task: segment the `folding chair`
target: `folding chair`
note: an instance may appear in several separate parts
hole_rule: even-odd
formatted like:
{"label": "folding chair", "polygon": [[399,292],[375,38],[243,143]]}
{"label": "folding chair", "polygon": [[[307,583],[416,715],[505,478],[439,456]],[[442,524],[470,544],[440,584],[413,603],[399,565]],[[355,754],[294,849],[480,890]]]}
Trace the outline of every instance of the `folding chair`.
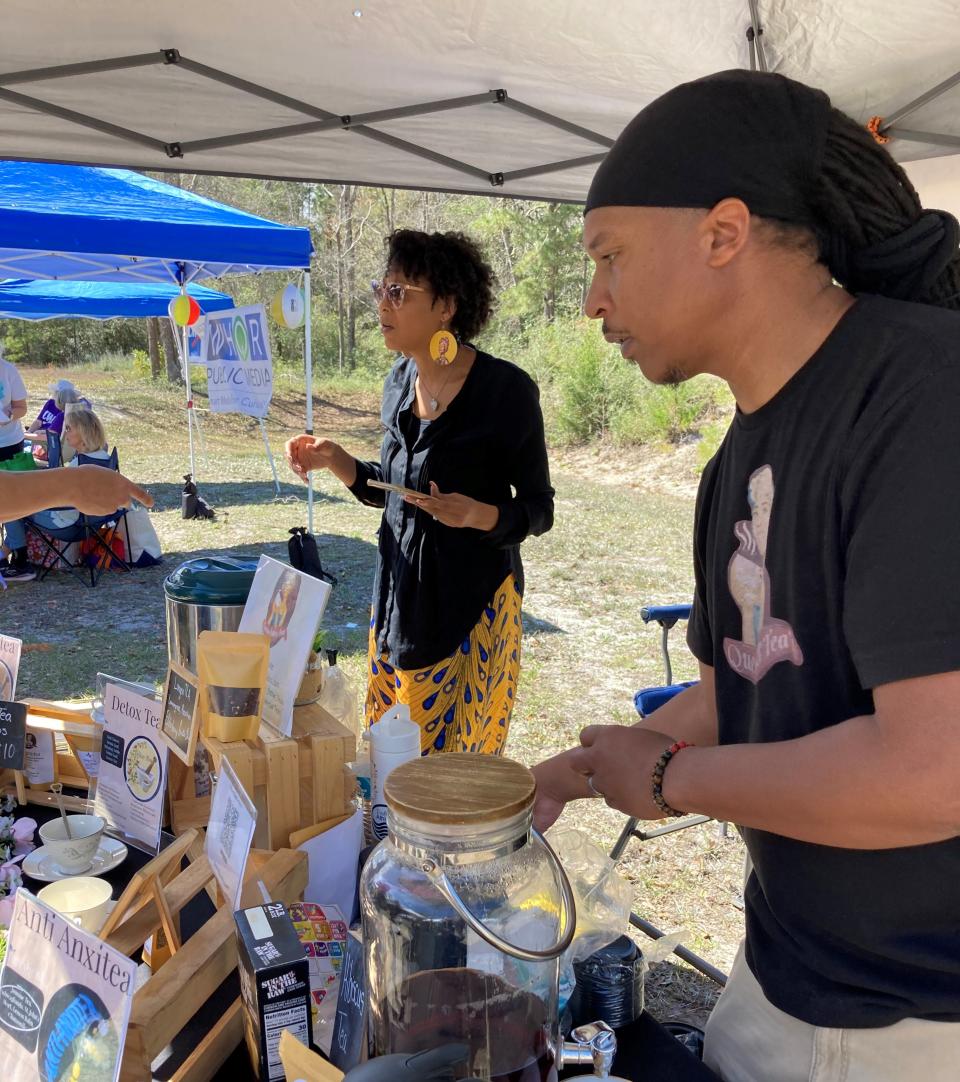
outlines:
{"label": "folding chair", "polygon": [[[51,558],[51,562],[40,570],[37,580],[42,581],[52,571],[61,565],[86,586],[95,587],[106,569],[114,565],[127,572],[132,570],[130,563],[114,551],[112,546],[122,523],[126,537],[126,554],[130,554],[130,540],[125,508],[104,516],[91,516],[81,513],[75,523],[64,527],[41,526],[30,518],[23,520],[27,533],[36,537]],[[109,459],[103,460],[80,454],[76,455],[78,465],[92,464],[117,471],[119,467],[117,451],[115,447]],[[97,558],[88,564],[89,554],[83,554],[84,542],[92,542],[93,553]],[[79,545],[80,558],[75,561],[70,558],[69,552],[71,545]],[[54,510],[69,510],[69,508],[58,508]]]}
{"label": "folding chair", "polygon": [[28,432],[25,437],[30,446],[26,449],[31,452],[38,446],[44,446],[46,453],[46,466],[53,468],[63,466],[61,436],[52,430],[47,430],[47,437],[45,442],[33,438],[34,434]]}
{"label": "folding chair", "polygon": [[[641,608],[641,618],[644,623],[658,622],[662,630],[661,645],[666,681],[665,685],[640,689],[634,696],[635,708],[642,719],[648,717],[676,695],[694,685],[696,681],[673,683],[673,674],[669,651],[669,632],[679,621],[689,619],[691,608],[688,603]],[[693,815],[647,830],[637,829],[638,819],[629,817],[610,853],[611,859],[618,862],[631,838],[645,841],[710,822],[712,817],[704,815]],[[673,953],[721,985],[725,985],[727,976],[704,959],[683,947],[678,947]],[[654,940],[661,938],[664,933],[632,911],[629,922]],[[726,836],[726,823],[719,825],[721,836]]]}
{"label": "folding chair", "polygon": [[62,453],[61,436],[54,431],[48,429],[46,445],[48,466],[51,468],[61,467],[63,464]]}

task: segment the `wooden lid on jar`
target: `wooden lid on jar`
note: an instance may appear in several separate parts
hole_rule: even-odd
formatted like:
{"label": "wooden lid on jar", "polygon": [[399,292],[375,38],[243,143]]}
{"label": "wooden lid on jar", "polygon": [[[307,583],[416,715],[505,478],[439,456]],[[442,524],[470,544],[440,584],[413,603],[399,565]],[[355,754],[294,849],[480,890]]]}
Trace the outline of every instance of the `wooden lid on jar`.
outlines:
{"label": "wooden lid on jar", "polygon": [[517,762],[492,755],[456,752],[436,754],[408,761],[391,772],[384,785],[385,800],[390,809],[409,818],[425,822],[454,825],[481,824],[509,818],[532,807],[536,788],[535,778],[530,770]]}

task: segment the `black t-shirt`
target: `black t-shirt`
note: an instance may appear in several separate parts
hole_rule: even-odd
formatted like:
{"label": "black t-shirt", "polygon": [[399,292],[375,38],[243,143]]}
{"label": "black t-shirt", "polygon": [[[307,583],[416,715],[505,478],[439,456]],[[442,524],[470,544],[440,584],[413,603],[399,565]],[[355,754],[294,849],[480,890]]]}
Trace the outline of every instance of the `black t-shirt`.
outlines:
{"label": "black t-shirt", "polygon": [[[413,414],[417,366],[412,359],[400,358],[385,381],[380,419],[385,429],[380,462],[359,462],[352,493],[365,504],[385,508],[378,537],[378,555],[373,594],[373,616],[378,651],[386,651],[395,665],[403,669],[426,667],[453,653],[475,625],[511,570],[522,593],[524,585],[519,545],[527,536],[543,534],[553,526],[553,499],[538,388],[529,375],[514,364],[480,351],[463,385],[446,410],[426,425]],[[394,494],[366,486],[371,478],[429,493],[432,480],[443,493],[460,493],[499,508],[499,521],[492,531],[448,527]]]}
{"label": "black t-shirt", "polygon": [[[694,655],[715,668],[720,743],[786,741],[874,711],[872,689],[885,683],[960,669],[960,313],[865,296],[848,311],[820,349],[771,401],[750,415],[737,414],[720,449],[704,473],[698,496],[695,536],[696,595],[687,637]],[[771,1003],[810,1024],[833,1027],[880,1027],[908,1017],[960,1022],[960,839],[888,850],[851,850],[806,843],[749,828],[742,831],[755,866],[746,889],[747,960]],[[917,756],[937,755],[937,748],[917,747]]]}

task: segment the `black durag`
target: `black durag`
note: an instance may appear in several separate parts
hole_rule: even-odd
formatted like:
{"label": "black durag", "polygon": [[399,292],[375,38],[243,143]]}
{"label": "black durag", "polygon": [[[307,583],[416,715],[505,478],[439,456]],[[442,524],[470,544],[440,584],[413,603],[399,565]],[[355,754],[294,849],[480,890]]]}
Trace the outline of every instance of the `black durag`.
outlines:
{"label": "black durag", "polygon": [[597,170],[586,199],[585,213],[602,205],[709,209],[725,198],[740,198],[756,216],[811,228],[821,241],[822,257],[836,278],[855,292],[869,291],[906,299],[920,299],[957,253],[960,227],[952,214],[927,209],[904,231],[866,248],[852,251],[840,236],[824,234],[824,224],[817,212],[817,186],[821,174],[832,106],[826,93],[777,74],[734,70],[714,74],[677,86],[644,108],[625,128]]}

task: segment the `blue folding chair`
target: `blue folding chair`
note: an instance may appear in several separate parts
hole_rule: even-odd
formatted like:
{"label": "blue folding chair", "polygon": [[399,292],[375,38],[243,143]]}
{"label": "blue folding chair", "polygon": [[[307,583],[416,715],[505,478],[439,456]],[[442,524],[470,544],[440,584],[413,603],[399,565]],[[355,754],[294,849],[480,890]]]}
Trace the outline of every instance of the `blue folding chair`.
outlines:
{"label": "blue folding chair", "polygon": [[61,437],[58,433],[52,430],[48,430],[46,443],[47,455],[47,460],[49,468],[55,468],[63,466]]}
{"label": "blue folding chair", "polygon": [[[642,719],[648,717],[675,696],[693,685],[696,681],[674,683],[669,648],[669,632],[680,621],[689,619],[691,607],[688,603],[645,607],[641,609],[641,618],[644,623],[656,622],[662,628],[661,645],[666,681],[664,685],[640,689],[634,696],[635,708]],[[702,815],[692,815],[646,830],[637,829],[638,819],[630,817],[609,854],[612,859],[618,862],[631,838],[645,841],[710,822],[712,817]],[[704,959],[683,947],[679,947],[674,951],[679,957],[722,986],[726,984],[726,975]],[[665,934],[650,922],[631,912],[630,923],[653,939],[660,939]],[[726,824],[721,824],[721,835],[726,835]]]}
{"label": "blue folding chair", "polygon": [[[132,571],[131,565],[113,550],[112,543],[122,525],[126,534],[126,553],[130,552],[129,528],[126,519],[127,509],[119,509],[105,516],[91,516],[81,513],[75,523],[64,527],[48,527],[40,525],[30,518],[24,520],[25,530],[39,540],[52,560],[38,574],[38,581],[42,581],[51,571],[62,566],[86,586],[95,587],[106,569],[114,565],[126,572]],[[117,451],[115,447],[108,460],[77,454],[77,465],[91,464],[118,471],[119,467]],[[83,542],[92,541],[94,559],[89,562],[82,552]],[[73,561],[69,556],[71,545],[81,546],[80,560]],[[70,508],[57,508],[53,510],[70,510]]]}
{"label": "blue folding chair", "polygon": [[45,465],[54,468],[63,465],[61,435],[51,430],[46,430],[46,441],[38,440],[35,433],[26,433],[25,438],[27,445],[25,449],[32,453],[37,446],[44,446],[46,453],[46,460]]}

